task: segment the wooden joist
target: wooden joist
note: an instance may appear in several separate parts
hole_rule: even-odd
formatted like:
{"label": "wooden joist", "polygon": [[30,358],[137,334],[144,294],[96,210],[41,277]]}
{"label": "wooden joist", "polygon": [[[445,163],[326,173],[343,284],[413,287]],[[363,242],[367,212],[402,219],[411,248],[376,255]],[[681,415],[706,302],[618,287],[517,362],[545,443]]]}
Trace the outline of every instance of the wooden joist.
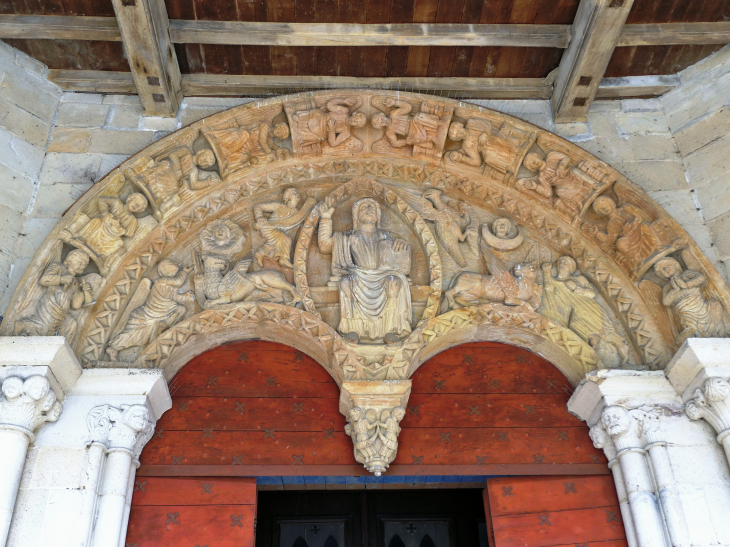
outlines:
{"label": "wooden joist", "polygon": [[353,24],[327,23],[286,23],[219,21],[193,21],[173,20],[170,31],[174,43],[192,43],[242,45],[303,46],[498,46],[566,48],[570,39],[570,25],[492,24]]}
{"label": "wooden joist", "polygon": [[[553,89],[540,79],[522,78],[517,79],[503,78],[364,78],[297,76],[241,76],[196,74],[182,76],[182,92],[186,96],[267,96],[322,89],[355,88],[388,89],[436,94],[454,98],[485,99],[548,99]],[[49,79],[66,91],[105,93],[137,93],[132,73],[70,70],[49,70]],[[604,78],[598,90],[597,98],[654,97],[662,94],[679,85],[679,78],[675,76],[640,76],[642,77]]]}
{"label": "wooden joist", "polygon": [[169,39],[169,24],[164,0],[112,0],[126,55],[145,114],[156,116],[175,116],[182,99],[181,76],[174,48]]}
{"label": "wooden joist", "polygon": [[581,0],[573,25],[573,37],[569,47],[565,50],[558,69],[551,101],[554,121],[560,123],[586,120],[588,110],[595,97],[609,62],[618,43],[621,32],[634,0]]}
{"label": "wooden joist", "polygon": [[[195,43],[237,45],[304,46],[370,46],[381,45],[420,46],[505,46],[566,48],[570,41],[571,29],[569,25],[488,24],[482,25],[454,24],[381,24],[295,23],[176,20],[170,20],[170,38],[173,43]],[[120,41],[121,36],[116,20],[109,17],[13,15],[0,15],[0,38],[53,39]],[[634,24],[624,26],[620,33],[618,46],[637,46],[730,43],[730,22]]]}

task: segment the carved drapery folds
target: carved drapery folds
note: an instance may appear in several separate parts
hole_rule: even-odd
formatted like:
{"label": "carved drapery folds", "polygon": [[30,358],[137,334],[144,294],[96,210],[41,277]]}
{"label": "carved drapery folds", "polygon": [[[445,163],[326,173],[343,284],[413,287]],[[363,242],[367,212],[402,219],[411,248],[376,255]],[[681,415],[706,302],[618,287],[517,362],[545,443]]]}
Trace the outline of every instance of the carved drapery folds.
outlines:
{"label": "carved drapery folds", "polygon": [[337,90],[251,103],[208,118],[165,138],[119,166],[70,210],[40,250],[11,302],[1,333],[20,335],[66,335],[83,364],[91,367],[123,362],[136,367],[175,367],[187,344],[207,343],[205,334],[233,329],[243,337],[282,332],[295,333],[337,380],[406,380],[433,349],[460,342],[460,336],[500,336],[506,341],[536,340],[573,382],[593,368],[662,369],[683,339],[728,335],[730,293],[687,234],[659,207],[618,172],[568,142],[515,118],[451,101],[403,93]]}
{"label": "carved drapery folds", "polygon": [[45,376],[34,375],[24,379],[17,376],[10,376],[4,379],[1,384],[0,409],[0,429],[11,428],[23,432],[30,438],[35,430],[45,423],[57,421],[63,409],[61,402],[57,401],[56,396]]}

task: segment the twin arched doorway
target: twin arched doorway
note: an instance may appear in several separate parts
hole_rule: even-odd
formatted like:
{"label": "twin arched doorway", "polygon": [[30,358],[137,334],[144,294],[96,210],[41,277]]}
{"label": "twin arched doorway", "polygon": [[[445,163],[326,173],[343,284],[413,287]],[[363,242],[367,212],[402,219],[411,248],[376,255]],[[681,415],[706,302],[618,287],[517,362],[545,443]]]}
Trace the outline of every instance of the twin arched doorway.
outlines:
{"label": "twin arched doorway", "polygon": [[[418,489],[437,491],[484,489],[485,521],[489,545],[571,545],[602,541],[604,546],[624,545],[624,534],[613,484],[603,454],[592,446],[586,426],[565,410],[573,386],[549,362],[525,350],[490,342],[464,344],[437,354],[416,371],[395,461],[383,477],[370,476],[354,459],[351,439],[345,433],[346,418],[338,411],[340,390],[327,371],[304,353],[274,342],[250,341],[225,344],[193,358],[169,383],[174,405],[158,422],[155,435],[141,454],[126,544],[139,547],[177,545],[254,545],[257,500],[268,503],[278,490],[290,496],[325,495],[330,491],[391,492],[390,497]],[[280,523],[258,520],[259,542],[282,537],[270,531]],[[368,539],[371,545],[387,545],[384,534]],[[399,512],[408,517],[407,501]],[[271,513],[261,505],[259,515]]]}

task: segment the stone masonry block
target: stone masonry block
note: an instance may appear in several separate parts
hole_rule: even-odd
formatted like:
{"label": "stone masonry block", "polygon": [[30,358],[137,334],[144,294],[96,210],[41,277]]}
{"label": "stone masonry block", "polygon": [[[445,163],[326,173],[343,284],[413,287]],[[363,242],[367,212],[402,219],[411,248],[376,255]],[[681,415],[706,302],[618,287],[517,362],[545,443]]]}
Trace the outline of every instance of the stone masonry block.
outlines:
{"label": "stone masonry block", "polygon": [[32,259],[29,257],[23,257],[19,258],[14,258],[12,266],[12,270],[9,277],[7,287],[0,303],[0,310],[6,310],[19,283],[22,277],[29,266]]}
{"label": "stone masonry block", "polygon": [[1,197],[0,202],[3,206],[18,212],[26,213],[34,190],[34,185],[32,180],[22,174],[7,166],[0,163],[0,193]]}
{"label": "stone masonry block", "polygon": [[54,127],[52,138],[46,152],[84,154],[88,149],[91,138],[91,133],[89,129],[72,128],[64,127]]}
{"label": "stone masonry block", "polygon": [[39,78],[46,80],[48,69],[43,63],[16,49],[15,62],[16,64],[25,71],[30,73]]}
{"label": "stone masonry block", "polygon": [[686,181],[684,169],[681,162],[673,161],[635,161],[633,162],[623,162],[614,164],[613,167],[622,173],[633,182],[647,192],[662,190],[675,190],[690,189]]}
{"label": "stone masonry block", "polygon": [[42,184],[49,183],[76,183],[89,185],[96,181],[100,171],[104,154],[87,154],[50,153],[46,155],[42,171],[39,178]]}
{"label": "stone masonry block", "polygon": [[15,255],[16,249],[16,243],[18,242],[19,236],[25,225],[27,216],[24,212],[19,212],[11,209],[0,204],[0,251],[9,254]]}
{"label": "stone masonry block", "polygon": [[25,110],[4,99],[0,98],[0,126],[6,129],[18,137],[40,148],[45,148],[51,129],[51,124],[37,117]]}
{"label": "stone masonry block", "polygon": [[618,136],[616,121],[617,112],[609,111],[597,111],[589,110],[588,115],[588,122],[594,137],[600,137],[613,138]]}
{"label": "stone masonry block", "polygon": [[129,155],[103,154],[102,157],[100,167],[97,175],[94,181],[98,181],[101,179],[127,159],[128,159]]}
{"label": "stone masonry block", "polygon": [[110,109],[109,105],[65,102],[60,105],[56,122],[56,126],[75,127],[99,127],[104,126]]}
{"label": "stone masonry block", "polygon": [[32,180],[37,178],[43,162],[44,153],[43,149],[29,143],[0,127],[0,162],[19,172]]}
{"label": "stone masonry block", "polygon": [[177,118],[171,118],[147,116],[143,116],[141,122],[141,126],[143,130],[163,131],[168,132],[174,131],[178,129],[178,122]]}
{"label": "stone masonry block", "polygon": [[556,123],[554,126],[554,132],[565,139],[575,142],[585,140],[592,136],[589,124],[586,122],[572,122],[568,123]]}
{"label": "stone masonry block", "polygon": [[710,221],[722,215],[730,210],[730,171],[714,181],[695,190],[702,207],[702,210],[705,220]]}
{"label": "stone masonry block", "polygon": [[730,101],[730,72],[715,79],[710,79],[681,86],[673,92],[678,94],[664,100],[666,116],[671,130],[676,131],[695,120],[719,109]]}
{"label": "stone masonry block", "polygon": [[730,133],[730,106],[725,106],[720,109],[705,116],[677,131],[674,135],[679,151],[685,156],[690,154],[710,143]]}
{"label": "stone masonry block", "polygon": [[183,127],[199,120],[213,115],[221,111],[217,108],[185,108],[180,111],[179,115],[181,124]]}
{"label": "stone masonry block", "polygon": [[662,110],[662,105],[658,99],[627,99],[620,101],[623,112],[633,112],[656,111]]}
{"label": "stone masonry block", "polygon": [[25,79],[21,76],[12,72],[8,72],[3,81],[3,85],[0,89],[0,97],[5,99],[45,121],[51,122],[55,116],[59,103],[59,97],[46,92],[33,82]]}
{"label": "stone masonry block", "polygon": [[630,139],[630,144],[633,151],[633,156],[637,161],[656,160],[665,160],[682,161],[674,141],[670,135],[654,135],[642,134],[636,135]]}
{"label": "stone masonry block", "polygon": [[101,94],[95,93],[86,93],[68,92],[64,92],[61,99],[61,103],[77,103],[98,104],[102,104],[102,99],[105,97]]}
{"label": "stone masonry block", "polygon": [[666,119],[662,111],[655,111],[653,112],[640,112],[618,113],[616,116],[619,134],[626,135],[665,134],[669,134],[669,127]]}
{"label": "stone masonry block", "polygon": [[126,128],[137,129],[141,120],[143,109],[140,105],[130,106],[132,105],[114,105],[112,115],[108,127],[113,128]]}
{"label": "stone masonry block", "polygon": [[244,104],[256,101],[258,99],[252,98],[218,97],[185,97],[182,106],[183,108],[192,107],[214,107],[219,108],[220,111]]}
{"label": "stone masonry block", "polygon": [[104,95],[102,100],[102,104],[133,106],[141,107],[141,103],[138,95],[121,95],[115,94],[113,95]]}
{"label": "stone masonry block", "polygon": [[625,161],[634,161],[634,153],[630,141],[616,136],[611,137],[597,137],[584,141],[580,142],[580,146],[600,159],[612,165],[618,162]]}
{"label": "stone masonry block", "polygon": [[59,183],[57,184],[43,184],[39,189],[31,215],[34,218],[60,218],[66,210],[70,208],[93,184],[71,184]]}
{"label": "stone masonry block", "polygon": [[20,236],[17,247],[17,256],[30,258],[34,255],[45,239],[58,222],[55,218],[45,219],[47,218],[28,218]]}
{"label": "stone masonry block", "polygon": [[715,218],[707,223],[712,239],[716,247],[719,257],[723,260],[730,261],[730,212],[726,212],[726,213]]}
{"label": "stone masonry block", "polygon": [[89,148],[89,152],[113,154],[133,154],[141,150],[162,136],[159,132],[145,131],[124,131],[116,130],[94,129],[91,134],[91,142]]}
{"label": "stone masonry block", "polygon": [[705,221],[700,207],[696,204],[692,190],[687,189],[682,190],[661,190],[648,192],[651,197],[683,227],[696,224],[703,225]]}
{"label": "stone masonry block", "polygon": [[698,188],[727,174],[730,170],[730,133],[722,138],[716,140],[695,152],[687,156],[684,160],[685,165],[689,178],[689,182],[692,187]]}

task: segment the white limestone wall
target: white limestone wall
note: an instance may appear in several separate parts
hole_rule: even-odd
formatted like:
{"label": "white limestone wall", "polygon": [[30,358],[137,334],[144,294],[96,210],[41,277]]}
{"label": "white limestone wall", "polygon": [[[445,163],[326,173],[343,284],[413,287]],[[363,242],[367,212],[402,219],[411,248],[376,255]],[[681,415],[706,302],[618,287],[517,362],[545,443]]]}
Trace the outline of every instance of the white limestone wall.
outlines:
{"label": "white limestone wall", "polygon": [[[176,118],[144,117],[137,96],[65,93],[45,80],[42,65],[0,42],[0,71],[6,70],[0,89],[0,145],[6,147],[0,155],[0,235],[0,317],[4,313],[12,293],[36,250],[66,209],[97,181],[123,160],[176,129],[223,110],[254,100],[239,98],[185,98]],[[682,86],[658,100],[597,101],[589,112],[587,123],[554,125],[548,101],[472,101],[477,104],[517,116],[571,140],[624,173],[662,205],[690,233],[727,281],[730,277],[726,263],[730,261],[730,153],[730,52],[730,46],[681,73]],[[7,114],[2,110],[33,96],[31,101]]]}

